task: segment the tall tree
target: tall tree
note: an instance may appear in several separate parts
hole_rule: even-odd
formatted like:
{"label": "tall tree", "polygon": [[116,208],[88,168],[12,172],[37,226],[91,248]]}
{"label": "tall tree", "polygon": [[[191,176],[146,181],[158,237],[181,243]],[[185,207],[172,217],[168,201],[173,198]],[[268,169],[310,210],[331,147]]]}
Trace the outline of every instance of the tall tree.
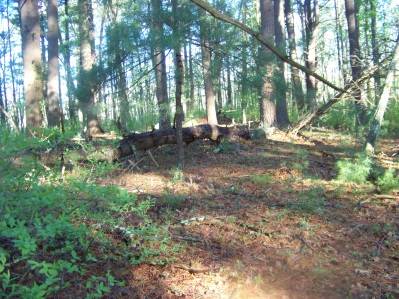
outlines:
{"label": "tall tree", "polygon": [[59,35],[60,39],[60,46],[61,51],[64,61],[64,68],[66,75],[66,90],[68,101],[68,117],[72,124],[75,124],[76,120],[76,110],[75,97],[77,93],[73,80],[71,64],[71,54],[70,31],[70,23],[68,18],[70,17],[69,12],[69,0],[65,0],[64,5],[64,13],[67,18],[64,22],[64,27],[65,37],[63,41],[62,36],[63,35]]}
{"label": "tall tree", "polygon": [[48,39],[48,68],[47,91],[46,107],[48,126],[52,127],[59,126],[60,122],[59,110],[59,63],[58,36],[58,0],[49,0],[47,8],[48,22],[47,41]]}
{"label": "tall tree", "polygon": [[[287,104],[286,94],[287,90],[284,61],[277,60],[275,72],[276,97],[276,110],[277,122],[280,126],[284,127],[288,126],[290,122],[288,117]],[[275,40],[276,46],[282,54],[286,55],[286,43],[284,13],[284,0],[274,0],[274,14],[275,36]]]}
{"label": "tall tree", "polygon": [[0,79],[0,110],[3,110],[0,113],[0,125],[1,127],[5,127],[6,123],[6,114],[7,112],[5,108],[3,107],[5,106],[4,104],[2,88],[2,84],[4,79],[3,80],[1,76]]}
{"label": "tall tree", "polygon": [[[372,52],[373,62],[375,66],[379,63],[380,57],[379,45],[377,39],[377,15],[376,0],[369,0],[370,9],[371,21],[371,40]],[[375,83],[375,98],[378,98],[378,93],[381,85],[381,81],[379,76],[374,77]]]}
{"label": "tall tree", "polygon": [[[352,80],[357,80],[361,76],[362,70],[362,63],[360,47],[359,38],[359,30],[357,20],[357,10],[355,0],[345,0],[345,8],[346,16],[348,27],[349,49],[350,55],[350,62],[352,74]],[[358,86],[358,88],[353,92],[353,96],[355,100],[355,108],[357,112],[357,124],[361,125],[365,124],[366,120],[366,110],[365,105],[362,98],[362,86]]]}
{"label": "tall tree", "polygon": [[[307,68],[313,72],[315,72],[317,68],[317,43],[319,23],[319,9],[318,0],[313,0],[313,8],[311,4],[311,0],[305,0],[304,3],[305,25],[306,50],[306,54],[305,63]],[[312,75],[306,74],[307,101],[308,108],[312,108],[316,106],[317,86],[317,81]]]}
{"label": "tall tree", "polygon": [[173,12],[172,23],[173,33],[175,41],[174,51],[175,53],[175,97],[176,101],[175,124],[176,133],[177,149],[177,162],[179,170],[183,170],[184,166],[184,152],[182,132],[182,123],[184,118],[184,114],[182,102],[182,89],[184,74],[184,68],[182,50],[182,43],[180,34],[181,30],[181,24],[179,18],[182,14],[178,6],[178,0],[172,0],[172,6]]}
{"label": "tall tree", "polygon": [[335,27],[336,25],[335,36],[336,40],[337,48],[338,67],[342,75],[343,81],[345,86],[349,81],[348,76],[347,65],[345,62],[345,51],[344,42],[342,37],[343,35],[343,31],[342,26],[340,20],[340,7],[338,1],[339,0],[334,0],[335,16]]}
{"label": "tall tree", "polygon": [[366,150],[370,153],[374,153],[375,143],[379,135],[381,127],[385,112],[389,102],[391,88],[394,80],[395,69],[399,63],[399,35],[398,35],[394,52],[392,60],[386,77],[384,86],[382,94],[376,111],[373,119],[371,122],[370,129],[368,135],[366,139]]}
{"label": "tall tree", "polygon": [[28,129],[27,133],[31,134],[29,128],[38,128],[42,126],[43,116],[41,109],[41,104],[44,98],[43,93],[42,62],[40,44],[40,35],[39,12],[38,0],[24,1],[26,0],[19,0],[18,5],[20,16],[20,24],[22,39],[22,50],[24,77],[25,106],[26,112],[26,125]]}
{"label": "tall tree", "polygon": [[[297,50],[296,49],[296,44],[293,15],[291,7],[291,0],[285,0],[284,11],[288,37],[288,44],[289,48],[290,56],[293,61],[298,62]],[[293,94],[293,99],[298,99],[296,100],[298,107],[299,111],[303,112],[305,107],[305,102],[299,69],[295,67],[291,67],[291,77],[293,89],[292,96]]]}
{"label": "tall tree", "polygon": [[155,69],[156,85],[156,92],[158,104],[159,114],[159,128],[162,129],[170,127],[171,123],[170,122],[169,101],[168,94],[167,82],[166,69],[166,61],[164,39],[164,25],[162,9],[162,0],[151,0],[152,16],[152,24],[153,46],[153,64]]}
{"label": "tall tree", "polygon": [[[243,46],[242,47],[242,55],[241,60],[242,58],[241,75],[241,99],[242,121],[243,124],[247,124],[247,110],[250,93],[249,83],[248,76],[248,53],[247,48],[249,47],[249,43],[248,32],[242,31]],[[242,18],[242,22],[246,27],[247,19],[247,1],[243,0],[241,10]]]}
{"label": "tall tree", "polygon": [[218,124],[216,112],[216,103],[214,85],[212,79],[211,62],[212,64],[211,50],[209,37],[210,35],[210,30],[211,30],[206,22],[206,13],[203,9],[199,9],[200,15],[203,20],[200,25],[201,45],[203,76],[205,92],[206,104],[206,109],[208,124]]}
{"label": "tall tree", "polygon": [[78,99],[86,116],[87,122],[87,128],[89,135],[101,132],[100,123],[97,113],[97,109],[95,101],[96,87],[96,76],[94,67],[96,62],[95,52],[93,10],[91,0],[78,0],[79,19],[80,17],[79,26],[80,58],[80,62],[78,86]]}
{"label": "tall tree", "polygon": [[[262,45],[260,49],[260,60],[259,64],[261,65],[262,83],[260,94],[260,116],[261,126],[266,128],[277,127],[276,108],[275,104],[272,100],[274,95],[275,89],[273,77],[274,69],[274,56],[271,50],[264,45]],[[272,0],[260,0],[261,28],[261,35],[270,43],[274,44],[274,9]]]}
{"label": "tall tree", "polygon": [[[23,116],[23,112],[20,108],[17,101],[16,77],[15,74],[15,58],[16,54],[13,50],[13,45],[11,39],[12,33],[12,29],[10,19],[11,19],[10,12],[10,1],[7,1],[7,6],[6,10],[7,16],[7,29],[8,35],[7,42],[9,57],[9,71],[6,72],[11,76],[12,95],[13,109],[12,117],[14,122],[17,128],[22,122]],[[5,84],[5,79],[4,82]]]}

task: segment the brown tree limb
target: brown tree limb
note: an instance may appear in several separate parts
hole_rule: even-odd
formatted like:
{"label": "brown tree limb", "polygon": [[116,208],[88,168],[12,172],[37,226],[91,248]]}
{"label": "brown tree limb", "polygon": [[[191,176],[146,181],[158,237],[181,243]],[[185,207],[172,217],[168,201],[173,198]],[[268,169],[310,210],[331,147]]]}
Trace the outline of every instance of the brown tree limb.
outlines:
{"label": "brown tree limb", "polygon": [[[177,144],[176,134],[176,130],[172,128],[167,129],[141,133],[129,133],[120,141],[116,147],[109,144],[106,145],[93,143],[88,149],[79,144],[65,145],[68,152],[64,157],[65,161],[69,159],[72,163],[88,161],[115,161],[134,154],[138,151],[148,150],[152,148],[156,148],[168,144]],[[234,128],[229,128],[213,125],[204,124],[193,127],[183,128],[182,133],[183,142],[188,144],[200,139],[207,139],[219,143],[222,138],[249,138],[248,131]],[[55,148],[51,150],[43,149],[29,151],[34,155],[38,157],[43,164],[54,164],[59,163],[62,152],[62,148]],[[103,134],[97,134],[104,137]],[[94,141],[97,135],[94,135]]]}
{"label": "brown tree limb", "polygon": [[210,13],[215,18],[231,24],[236,27],[248,33],[249,34],[273,52],[278,58],[294,67],[299,69],[309,75],[314,77],[328,86],[339,92],[344,93],[347,91],[339,87],[334,84],[318,74],[314,72],[302,65],[296,62],[287,56],[283,54],[275,47],[273,43],[268,42],[259,32],[256,32],[244,24],[238,21],[233,19],[226,15],[219,12],[213,7],[204,1],[200,0],[189,0]]}
{"label": "brown tree limb", "polygon": [[[139,151],[159,147],[166,144],[176,144],[176,130],[172,128],[168,128],[163,130],[158,130],[153,132],[137,133],[131,133],[120,141],[118,149],[115,150],[113,154],[113,160],[122,158],[129,155],[133,154],[135,150]],[[239,130],[235,128],[229,128],[213,125],[204,124],[193,127],[183,128],[182,131],[182,138],[184,143],[188,144],[200,139],[208,139],[215,142],[220,142],[222,138],[226,137],[230,138],[235,136],[238,137],[247,138],[248,132],[244,130]]]}
{"label": "brown tree limb", "polygon": [[6,117],[12,127],[14,128],[16,135],[19,135],[19,130],[12,117],[4,108],[1,104],[0,106],[0,109],[2,112]]}
{"label": "brown tree limb", "polygon": [[388,57],[379,64],[374,66],[369,70],[361,75],[356,81],[352,81],[345,87],[343,91],[338,93],[331,99],[326,103],[319,107],[317,107],[300,118],[292,127],[287,130],[287,135],[290,135],[294,137],[303,129],[313,124],[326,114],[329,108],[336,103],[340,101],[347,95],[352,93],[352,91],[356,90],[361,83],[372,77],[375,72],[386,62],[389,57]]}

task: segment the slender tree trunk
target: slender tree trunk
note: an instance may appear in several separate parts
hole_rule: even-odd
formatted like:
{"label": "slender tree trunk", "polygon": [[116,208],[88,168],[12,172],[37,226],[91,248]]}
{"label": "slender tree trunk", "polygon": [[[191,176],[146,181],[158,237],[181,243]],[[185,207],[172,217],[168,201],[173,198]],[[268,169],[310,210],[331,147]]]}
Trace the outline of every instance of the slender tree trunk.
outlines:
{"label": "slender tree trunk", "polygon": [[284,55],[275,47],[274,43],[272,43],[266,39],[260,34],[247,26],[238,21],[233,19],[226,15],[220,13],[214,8],[202,0],[189,0],[196,4],[200,7],[207,11],[213,16],[218,19],[226,22],[231,24],[236,27],[246,32],[261,43],[261,44],[267,48],[278,57],[278,58],[294,67],[296,67],[305,73],[310,75],[314,77],[328,86],[339,92],[344,92],[344,89],[334,84],[325,78],[316,73],[311,71],[304,66],[294,61],[285,55]]}
{"label": "slender tree trunk", "polygon": [[[216,104],[214,86],[212,81],[211,64],[211,54],[210,43],[208,38],[209,32],[206,24],[200,24],[201,40],[202,64],[203,69],[203,73],[205,92],[206,104],[206,108],[208,124],[214,125],[218,124],[216,112]],[[204,17],[206,14],[204,10],[200,10],[200,16]]]}
{"label": "slender tree trunk", "polygon": [[[376,18],[377,14],[376,4],[376,0],[369,0],[370,5],[371,19],[371,37],[372,53],[373,61],[374,65],[375,65],[379,64],[380,56],[379,45],[377,39],[377,22]],[[378,99],[378,96],[381,85],[381,81],[379,76],[374,77],[375,85],[375,99]]]}
{"label": "slender tree trunk", "polygon": [[[284,62],[278,59],[275,72],[276,86],[275,88],[276,92],[276,109],[277,123],[282,127],[287,127],[290,123],[288,115],[287,106],[287,101],[286,94],[287,88],[285,76],[285,69]],[[284,14],[284,0],[274,0],[274,14],[275,36],[276,47],[280,50],[281,53],[286,54],[286,45]]]}
{"label": "slender tree trunk", "polygon": [[[250,97],[250,92],[248,78],[248,55],[247,48],[249,47],[249,43],[248,32],[242,31],[243,44],[242,51],[242,61],[241,68],[242,66],[241,85],[241,99],[242,121],[243,124],[247,124],[247,114],[248,100]],[[246,27],[247,13],[247,1],[243,0],[242,5],[242,22]]]}
{"label": "slender tree trunk", "polygon": [[[348,31],[350,54],[350,62],[352,73],[352,80],[357,80],[361,76],[362,68],[361,52],[360,51],[359,34],[356,15],[357,11],[355,3],[355,0],[345,0],[345,6],[346,16],[348,27]],[[357,124],[362,125],[366,123],[366,108],[364,102],[362,98],[362,86],[359,86],[355,91],[353,95],[355,100],[355,107],[357,114]]]}
{"label": "slender tree trunk", "polygon": [[195,92],[194,77],[192,51],[192,45],[190,41],[189,44],[189,59],[188,63],[189,67],[189,80],[190,84],[189,91],[190,89],[189,101],[190,113],[193,113],[195,108]]}
{"label": "slender tree trunk", "polygon": [[[276,107],[272,101],[275,90],[273,74],[275,62],[273,53],[266,47],[263,44],[260,49],[260,60],[259,64],[261,65],[262,69],[261,73],[263,77],[263,81],[260,93],[260,118],[261,126],[266,129],[277,126]],[[260,0],[261,24],[261,34],[265,39],[271,43],[274,43],[274,13],[272,0]]]}
{"label": "slender tree trunk", "polygon": [[169,101],[168,94],[167,86],[166,67],[166,63],[164,47],[164,33],[162,15],[162,0],[151,0],[152,10],[153,25],[152,26],[154,42],[154,56],[153,63],[155,68],[156,86],[156,90],[159,112],[159,128],[164,129],[170,127]]}
{"label": "slender tree trunk", "polygon": [[226,57],[227,61],[226,66],[227,64],[227,70],[226,68],[227,74],[227,95],[226,106],[229,107],[232,105],[232,89],[231,74],[231,70],[230,61],[229,57]]}
{"label": "slender tree trunk", "polygon": [[89,135],[102,132],[100,125],[95,99],[96,89],[96,75],[93,69],[96,63],[94,43],[94,29],[92,4],[91,0],[78,0],[78,5],[80,20],[79,24],[80,46],[80,65],[78,87],[78,98],[83,110],[86,114],[87,122],[87,130]]}
{"label": "slender tree trunk", "polygon": [[0,114],[0,126],[2,127],[6,127],[6,118],[8,114],[6,110],[3,108],[5,107],[3,99],[3,95],[1,83],[3,81],[0,77],[0,109],[3,111]]}
{"label": "slender tree trunk", "polygon": [[[297,56],[295,35],[294,24],[293,16],[291,8],[291,0],[285,0],[285,7],[284,5],[285,13],[285,17],[288,36],[289,47],[291,59],[296,62],[298,62],[298,58]],[[299,111],[303,112],[305,107],[305,102],[299,69],[295,67],[291,67],[291,74],[293,89],[293,100],[296,100],[298,107]]]}
{"label": "slender tree trunk", "polygon": [[[68,116],[73,126],[76,121],[76,107],[75,100],[76,90],[75,86],[73,82],[72,73],[71,63],[70,62],[71,52],[69,44],[67,45],[64,44],[62,53],[64,58],[65,69],[66,75],[66,80],[67,86],[66,86],[68,101]],[[70,38],[69,29],[69,21],[67,20],[64,25],[65,35],[65,43],[69,43]],[[65,16],[69,17],[69,0],[65,0],[64,7]],[[62,42],[62,39],[59,40]]]}
{"label": "slender tree trunk", "polygon": [[382,94],[375,114],[370,126],[370,130],[366,139],[366,151],[371,154],[373,154],[376,141],[379,135],[384,115],[388,105],[390,96],[390,92],[394,79],[395,69],[398,65],[399,61],[399,34],[398,36],[393,57],[386,77],[384,86]]}
{"label": "slender tree trunk", "polygon": [[23,0],[18,0],[18,6],[20,14],[22,42],[22,53],[23,59],[24,81],[25,101],[26,117],[26,125],[28,129],[27,133],[31,134],[29,128],[38,128],[42,126],[43,116],[40,105],[43,101],[42,61],[40,47],[40,33],[38,0],[27,1]]}
{"label": "slender tree trunk", "polygon": [[184,117],[182,102],[182,89],[183,81],[184,67],[183,58],[181,50],[182,46],[181,44],[179,15],[180,16],[177,0],[172,0],[172,6],[174,18],[174,22],[172,25],[174,37],[176,41],[178,41],[174,49],[175,53],[175,72],[176,94],[175,96],[176,100],[176,108],[175,121],[176,131],[177,153],[177,164],[179,170],[183,170],[184,166],[184,152],[182,130],[182,124]]}
{"label": "slender tree trunk", "polygon": [[58,35],[58,0],[49,0],[47,9],[48,21],[48,31],[47,35],[48,45],[48,69],[47,92],[47,97],[46,108],[48,124],[49,128],[50,127],[60,126],[59,105],[59,66]]}
{"label": "slender tree trunk", "polygon": [[[9,35],[7,41],[8,50],[9,54],[9,59],[10,63],[9,70],[11,76],[12,92],[13,111],[12,112],[13,120],[17,128],[18,128],[23,121],[22,118],[22,109],[20,109],[17,100],[16,84],[14,67],[15,63],[14,55],[15,55],[11,41],[11,35]],[[11,1],[7,1],[7,26],[8,32],[11,32],[10,20],[11,20],[9,13],[9,2]],[[5,100],[6,104],[7,104],[7,99]]]}
{"label": "slender tree trunk", "polygon": [[[317,68],[317,55],[316,51],[317,47],[317,40],[319,21],[319,8],[317,0],[313,0],[313,8],[312,10],[311,0],[305,0],[304,4],[305,16],[306,55],[305,61],[306,63],[306,67],[313,72],[315,72]],[[317,82],[314,77],[307,74],[306,76],[307,98],[307,102],[308,108],[312,108],[316,106],[317,92]]]}
{"label": "slender tree trunk", "polygon": [[121,122],[124,127],[127,127],[128,123],[128,122],[131,118],[127,90],[127,81],[125,72],[123,68],[124,63],[122,59],[120,51],[119,50],[116,56],[116,61],[120,61],[117,63],[118,81],[118,85],[117,83],[118,88],[117,95],[118,93],[119,104],[120,118]]}

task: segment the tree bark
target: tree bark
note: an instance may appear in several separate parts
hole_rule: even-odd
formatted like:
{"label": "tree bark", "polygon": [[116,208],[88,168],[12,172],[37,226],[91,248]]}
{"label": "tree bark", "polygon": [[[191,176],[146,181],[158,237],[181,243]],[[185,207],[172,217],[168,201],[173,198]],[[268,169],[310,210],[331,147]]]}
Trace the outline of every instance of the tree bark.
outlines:
{"label": "tree bark", "polygon": [[366,139],[366,146],[365,146],[367,153],[374,154],[375,143],[379,135],[383,118],[389,102],[390,92],[393,83],[395,71],[395,67],[399,64],[399,34],[398,36],[393,57],[391,62],[389,68],[386,78],[382,94],[376,111],[373,119],[371,123],[370,128],[368,135]]}
{"label": "tree bark", "polygon": [[[65,65],[66,81],[67,85],[66,88],[68,100],[68,116],[73,126],[76,121],[76,115],[77,111],[76,110],[75,97],[77,93],[76,88],[73,81],[71,65],[71,52],[69,44],[70,37],[69,30],[69,23],[67,20],[64,27],[65,35],[65,41],[66,42],[62,43],[62,38],[60,38],[60,42]],[[65,15],[69,18],[70,17],[69,12],[69,0],[65,0],[64,7],[64,11]]]}
{"label": "tree bark", "polygon": [[[211,65],[212,61],[210,44],[209,39],[209,31],[205,22],[200,25],[201,39],[202,65],[203,69],[203,75],[205,92],[206,104],[206,109],[208,124],[217,125],[216,104],[215,94],[214,87],[212,79]],[[200,10],[200,16],[204,17],[206,14],[204,10]]]}
{"label": "tree bark", "polygon": [[[23,123],[23,113],[21,108],[20,110],[17,100],[16,90],[15,67],[16,63],[14,58],[15,54],[13,50],[13,45],[11,39],[11,34],[9,34],[7,40],[7,44],[9,55],[10,66],[9,67],[9,72],[11,76],[12,94],[13,110],[12,112],[13,120],[17,128]],[[7,28],[8,32],[12,32],[10,22],[11,18],[9,13],[10,5],[14,5],[7,0]],[[5,104],[7,104],[7,97],[5,94]],[[4,82],[4,90],[5,88],[5,79]],[[5,67],[3,71],[6,71]]]}
{"label": "tree bark", "polygon": [[98,118],[98,113],[95,101],[95,96],[97,87],[96,84],[96,75],[94,72],[94,68],[96,61],[94,43],[94,29],[92,4],[91,0],[78,0],[78,5],[80,21],[79,25],[80,45],[80,65],[78,87],[78,98],[84,113],[86,113],[87,123],[87,131],[89,135],[96,134],[102,132],[100,126],[100,122]]}
{"label": "tree bark", "polygon": [[[143,151],[169,144],[177,144],[176,130],[172,128],[165,129],[142,133],[129,133],[121,140],[116,149],[111,145],[102,145],[93,144],[93,150],[89,151],[76,144],[68,144],[66,147],[75,160],[81,162],[91,160],[95,160],[100,162],[105,161],[117,161],[128,156],[136,154],[139,151]],[[197,140],[206,139],[218,143],[224,138],[228,138],[233,140],[241,138],[248,139],[250,138],[248,131],[234,128],[229,128],[205,124],[192,127],[182,128],[182,141],[187,144],[191,143]],[[59,163],[62,152],[61,148],[55,148],[51,150],[45,148],[34,154],[38,156],[43,164],[54,164]],[[66,163],[68,160],[68,155],[63,155]]]}
{"label": "tree bark", "polygon": [[[317,38],[319,22],[319,8],[317,0],[313,0],[313,10],[311,4],[311,0],[305,0],[304,4],[305,18],[305,25],[306,47],[306,57],[305,59],[306,67],[313,72],[316,72],[317,66]],[[307,100],[307,104],[308,108],[312,109],[316,105],[317,93],[317,82],[315,78],[309,74],[306,74]]]}
{"label": "tree bark", "polygon": [[[369,0],[370,5],[371,19],[371,40],[372,50],[373,62],[375,66],[379,63],[380,57],[379,45],[377,39],[377,15],[376,0]],[[378,94],[380,90],[381,85],[381,81],[379,76],[374,77],[375,85],[375,99],[378,99]]]}
{"label": "tree bark", "polygon": [[366,73],[365,73],[359,78],[355,81],[351,81],[345,88],[343,91],[337,94],[325,104],[319,107],[315,108],[310,112],[301,117],[288,131],[287,129],[287,134],[295,137],[302,130],[310,126],[316,122],[327,113],[330,107],[344,98],[352,93],[357,90],[358,86],[368,79],[381,67],[382,63],[373,67]]}
{"label": "tree bark", "polygon": [[[287,88],[284,62],[280,60],[277,60],[277,67],[275,71],[275,87],[276,109],[277,123],[282,127],[287,127],[290,123],[288,115],[287,106],[287,100],[286,96]],[[279,49],[281,53],[286,54],[286,43],[284,15],[284,0],[274,0],[274,11],[275,39],[276,47]]]}
{"label": "tree bark", "polygon": [[156,92],[158,104],[159,114],[159,128],[167,128],[171,126],[170,117],[168,92],[167,88],[166,65],[164,41],[164,32],[162,14],[162,0],[151,0],[152,10],[152,19],[153,23],[152,26],[154,46],[153,50],[154,54],[153,64],[155,69],[156,85]]}
{"label": "tree bark", "polygon": [[347,69],[345,61],[345,49],[344,45],[343,38],[342,39],[343,33],[342,26],[340,22],[340,16],[339,5],[337,0],[334,0],[335,15],[336,35],[337,51],[338,61],[338,65],[340,72],[341,72],[343,81],[345,85],[348,83],[348,76]]}
{"label": "tree bark", "polygon": [[191,42],[190,41],[188,46],[189,48],[189,58],[188,65],[189,67],[188,72],[190,85],[189,88],[189,107],[190,113],[193,113],[195,108],[195,95],[194,97],[195,92],[194,77],[193,65],[192,46]]}
{"label": "tree bark", "polygon": [[42,61],[40,47],[40,33],[38,0],[27,1],[19,0],[18,2],[18,6],[20,14],[22,42],[23,70],[24,70],[24,83],[25,101],[27,133],[31,135],[30,128],[35,128],[37,129],[42,126],[43,117],[40,105],[43,101],[43,89],[42,66]]}
{"label": "tree bark", "polygon": [[3,93],[1,83],[0,81],[0,110],[2,110],[2,113],[0,113],[0,127],[6,127],[6,116],[8,119],[9,115],[5,109],[3,108],[4,106]]}
{"label": "tree bark", "polygon": [[282,53],[275,47],[273,43],[267,40],[259,33],[253,30],[239,21],[233,19],[226,15],[219,12],[214,8],[202,0],[189,0],[207,11],[213,16],[218,19],[226,22],[231,24],[240,29],[246,32],[257,40],[262,44],[272,51],[278,58],[294,67],[298,68],[305,73],[310,75],[314,77],[318,80],[337,91],[342,92],[345,90],[337,86],[323,77],[316,73],[310,70],[306,67],[293,60]]}
{"label": "tree bark", "polygon": [[[297,57],[295,36],[294,23],[293,16],[291,8],[291,0],[285,0],[285,4],[284,8],[285,12],[285,17],[288,36],[289,47],[291,59],[296,62],[298,62],[298,57]],[[294,101],[296,100],[298,106],[298,110],[303,113],[305,106],[305,101],[303,91],[299,69],[296,67],[291,67],[291,74],[293,89],[292,96]]]}
{"label": "tree bark", "polygon": [[184,169],[184,151],[182,131],[182,124],[184,117],[184,113],[182,103],[182,90],[184,69],[183,58],[181,48],[182,48],[181,39],[179,31],[180,27],[179,16],[179,9],[178,5],[177,0],[172,0],[172,8],[174,17],[174,21],[172,25],[174,37],[176,39],[177,43],[174,50],[175,52],[175,78],[176,88],[175,95],[176,101],[175,124],[176,133],[177,153],[177,167],[180,171]]}
{"label": "tree bark", "polygon": [[[273,52],[263,44],[260,49],[259,57],[260,73],[262,76],[262,84],[260,94],[260,118],[261,126],[266,129],[277,126],[276,107],[272,101],[274,96],[275,89],[274,82],[274,72],[275,62]],[[264,39],[273,44],[275,31],[274,28],[274,10],[272,0],[260,0],[261,26],[261,33]]]}
{"label": "tree bark", "polygon": [[[241,66],[242,70],[241,79],[241,99],[242,121],[243,124],[247,124],[247,111],[248,101],[250,97],[250,92],[248,76],[248,54],[247,49],[249,46],[248,32],[242,31],[243,44],[242,51],[242,61]],[[247,11],[247,0],[242,0],[242,24],[246,27]]]}
{"label": "tree bark", "polygon": [[51,127],[60,126],[60,119],[58,111],[59,109],[59,61],[58,38],[58,0],[49,0],[47,9],[48,21],[48,31],[47,35],[48,45],[48,69],[47,92],[47,98],[46,107],[48,126]]}
{"label": "tree bark", "polygon": [[[348,27],[348,32],[350,56],[350,62],[352,73],[352,80],[357,80],[361,76],[362,70],[362,64],[360,47],[359,38],[359,34],[356,14],[357,12],[355,0],[345,0],[345,8],[346,16]],[[365,124],[366,120],[366,108],[364,102],[362,98],[362,85],[355,89],[353,94],[355,101],[355,108],[357,112],[357,124],[361,125]]]}

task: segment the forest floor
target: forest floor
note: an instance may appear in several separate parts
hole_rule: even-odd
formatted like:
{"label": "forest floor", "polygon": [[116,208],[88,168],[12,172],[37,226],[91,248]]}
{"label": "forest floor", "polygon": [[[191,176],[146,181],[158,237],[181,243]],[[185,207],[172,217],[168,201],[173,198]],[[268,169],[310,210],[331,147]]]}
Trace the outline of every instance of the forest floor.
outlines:
{"label": "forest floor", "polygon": [[[176,160],[176,146],[165,146],[152,152],[153,159],[144,153],[135,167],[126,167],[122,173],[99,179],[98,183],[105,185],[117,185],[137,194],[139,201],[151,197],[157,201],[149,210],[150,219],[166,230],[170,240],[158,258],[166,263],[115,264],[113,272],[125,281],[125,286],[114,288],[109,298],[292,298],[399,298],[399,190],[393,190],[387,195],[381,195],[373,183],[358,184],[337,181],[336,161],[353,158],[354,153],[361,150],[362,143],[348,136],[329,131],[317,130],[292,140],[279,133],[266,140],[244,141],[223,144],[219,147],[207,141],[198,141],[186,146],[184,178],[180,178],[175,170]],[[385,169],[399,166],[397,158],[392,156],[399,148],[398,138],[380,139],[374,163]],[[127,226],[138,222],[136,215],[124,219]]]}

